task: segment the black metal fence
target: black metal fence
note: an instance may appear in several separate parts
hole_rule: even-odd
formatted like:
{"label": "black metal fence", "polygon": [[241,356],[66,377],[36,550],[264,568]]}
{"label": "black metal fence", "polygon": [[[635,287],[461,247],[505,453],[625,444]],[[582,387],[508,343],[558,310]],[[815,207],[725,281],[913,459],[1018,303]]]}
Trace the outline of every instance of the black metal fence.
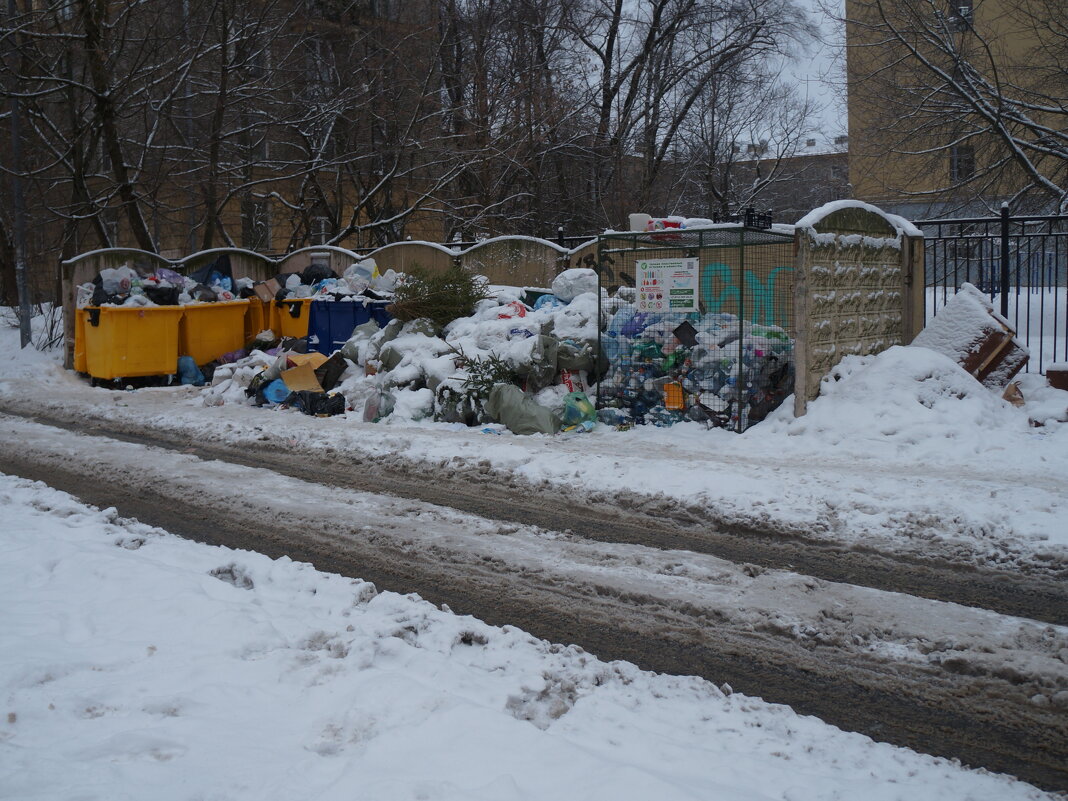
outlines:
{"label": "black metal fence", "polygon": [[1068,215],[1030,216],[1011,216],[1006,208],[998,217],[928,220],[916,221],[925,233],[926,304],[925,319],[935,314],[964,282],[971,283],[989,295],[994,306],[1014,327],[1031,352],[1028,370],[1042,372],[1052,363],[1068,361]]}

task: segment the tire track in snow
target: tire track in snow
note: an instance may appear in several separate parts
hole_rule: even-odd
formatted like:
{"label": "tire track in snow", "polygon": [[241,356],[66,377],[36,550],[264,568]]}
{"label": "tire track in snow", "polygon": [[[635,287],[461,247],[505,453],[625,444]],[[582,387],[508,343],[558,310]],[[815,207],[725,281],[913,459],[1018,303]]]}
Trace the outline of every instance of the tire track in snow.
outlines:
{"label": "tire track in snow", "polygon": [[[186,434],[92,418],[91,410],[84,415],[63,414],[57,410],[16,412],[0,400],[0,411],[75,431],[84,431],[249,466],[265,467],[288,476],[346,488],[426,501],[491,519],[574,533],[597,541],[625,543],[708,554],[734,562],[798,572],[829,581],[848,583],[982,608],[1059,625],[1068,625],[1068,569],[1051,569],[1044,573],[995,568],[966,562],[971,554],[965,551],[958,562],[921,552],[927,544],[922,538],[911,553],[890,553],[873,546],[812,538],[769,520],[764,528],[717,520],[708,509],[682,507],[672,501],[635,494],[601,493],[595,496],[575,492],[564,501],[561,487],[513,480],[503,483],[499,476],[478,468],[420,464],[400,457],[374,461],[346,461],[344,452],[307,454],[274,442],[233,444],[216,441],[201,441]],[[922,530],[923,520],[912,525]]]}

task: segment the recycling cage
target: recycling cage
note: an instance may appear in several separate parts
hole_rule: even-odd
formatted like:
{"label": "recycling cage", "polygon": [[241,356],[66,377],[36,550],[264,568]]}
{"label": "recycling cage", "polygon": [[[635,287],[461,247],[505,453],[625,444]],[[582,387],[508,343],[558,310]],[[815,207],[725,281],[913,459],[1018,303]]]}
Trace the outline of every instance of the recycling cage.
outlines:
{"label": "recycling cage", "polygon": [[97,380],[174,374],[177,370],[179,331],[179,322],[183,315],[183,306],[138,307],[104,306],[80,309],[79,316],[83,315],[81,325],[76,323],[76,337],[81,336],[83,340],[81,346],[76,341],[75,350],[84,349],[84,371]]}
{"label": "recycling cage", "polygon": [[310,318],[308,331],[310,347],[325,355],[329,355],[340,348],[351,336],[354,328],[371,320],[371,311],[361,300],[341,301],[315,300],[311,305]]}
{"label": "recycling cage", "polygon": [[304,298],[275,301],[270,305],[271,316],[270,327],[278,337],[304,338],[309,335],[310,307],[314,298]]}
{"label": "recycling cage", "polygon": [[601,305],[599,345],[606,371],[597,385],[597,408],[617,410],[602,414],[602,418],[621,423],[666,425],[691,420],[740,432],[763,419],[793,391],[794,303],[794,246],[792,233],[725,223],[704,228],[607,233],[599,237],[597,258]]}
{"label": "recycling cage", "polygon": [[224,354],[240,349],[245,346],[245,319],[248,302],[247,298],[238,300],[185,305],[179,328],[179,354],[192,357],[198,366],[214,361]]}

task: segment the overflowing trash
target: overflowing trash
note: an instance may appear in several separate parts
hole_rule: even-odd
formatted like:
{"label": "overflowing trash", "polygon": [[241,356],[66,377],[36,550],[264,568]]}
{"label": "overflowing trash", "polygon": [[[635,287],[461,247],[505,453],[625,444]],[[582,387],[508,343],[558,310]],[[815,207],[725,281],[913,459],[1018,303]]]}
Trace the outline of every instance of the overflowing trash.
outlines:
{"label": "overflowing trash", "polygon": [[368,422],[433,421],[517,434],[587,433],[599,423],[621,428],[644,423],[664,425],[687,420],[739,430],[763,418],[793,390],[793,342],[782,328],[754,324],[729,314],[639,312],[634,288],[621,287],[611,298],[600,286],[598,273],[589,268],[566,269],[545,289],[496,286],[458,269],[432,273],[380,273],[372,259],[356,262],[339,276],[323,263],[261,282],[234,278],[225,256],[187,277],[162,268],[147,276],[127,267],[105,270],[79,294],[79,303],[146,306],[175,299],[179,305],[215,304],[221,308],[236,293],[261,308],[273,308],[274,315],[246,325],[236,341],[212,340],[198,351],[184,321],[178,358],[170,364],[172,381],[201,388],[204,405],[244,404],[293,409],[314,416],[348,415]]}
{"label": "overflowing trash", "polygon": [[230,301],[251,295],[254,282],[249,278],[235,279],[232,274],[229,256],[225,253],[214,262],[187,276],[182,275],[168,268],[160,267],[150,272],[140,271],[129,265],[102,269],[92,282],[88,282],[78,287],[75,304],[78,308],[106,306],[174,306],[208,302]]}
{"label": "overflowing trash", "polygon": [[301,340],[276,342],[266,338],[256,342],[245,358],[216,367],[203,396],[205,405],[216,406],[234,402],[294,408],[313,415],[347,414],[371,422],[431,420],[469,426],[484,426],[498,434],[501,426],[515,434],[589,431],[596,423],[596,409],[586,392],[604,370],[596,355],[600,322],[596,273],[586,268],[562,273],[551,291],[490,286],[482,279],[457,270],[439,274],[387,275],[377,276],[350,268],[332,291],[355,294],[391,288],[392,301],[385,307],[393,318],[381,327],[374,318],[355,326],[329,358]]}
{"label": "overflowing trash", "polygon": [[618,425],[627,423],[665,425],[688,420],[740,431],[763,419],[794,391],[793,341],[782,327],[755,324],[728,313],[656,313],[639,311],[634,299],[635,289],[621,288],[618,294],[620,302],[601,337],[601,349],[610,367],[599,388],[600,420]]}
{"label": "overflowing trash", "polygon": [[380,275],[373,259],[365,259],[353,264],[340,277],[326,264],[313,263],[300,272],[279,274],[265,281],[233,277],[229,254],[221,254],[216,260],[186,276],[163,266],[151,271],[139,270],[130,265],[102,269],[94,280],[77,287],[76,307],[101,306],[169,306],[226,301],[255,297],[265,302],[307,298],[330,301],[357,300],[366,302],[390,300],[400,276],[392,269]]}

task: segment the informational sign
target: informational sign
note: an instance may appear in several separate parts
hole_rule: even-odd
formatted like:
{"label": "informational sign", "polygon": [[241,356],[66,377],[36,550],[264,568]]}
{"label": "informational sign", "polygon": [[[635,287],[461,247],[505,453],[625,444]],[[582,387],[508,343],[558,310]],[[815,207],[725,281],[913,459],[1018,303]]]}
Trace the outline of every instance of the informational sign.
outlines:
{"label": "informational sign", "polygon": [[697,258],[638,260],[637,265],[637,307],[640,312],[666,313],[671,312],[687,313],[699,311],[699,262]]}

